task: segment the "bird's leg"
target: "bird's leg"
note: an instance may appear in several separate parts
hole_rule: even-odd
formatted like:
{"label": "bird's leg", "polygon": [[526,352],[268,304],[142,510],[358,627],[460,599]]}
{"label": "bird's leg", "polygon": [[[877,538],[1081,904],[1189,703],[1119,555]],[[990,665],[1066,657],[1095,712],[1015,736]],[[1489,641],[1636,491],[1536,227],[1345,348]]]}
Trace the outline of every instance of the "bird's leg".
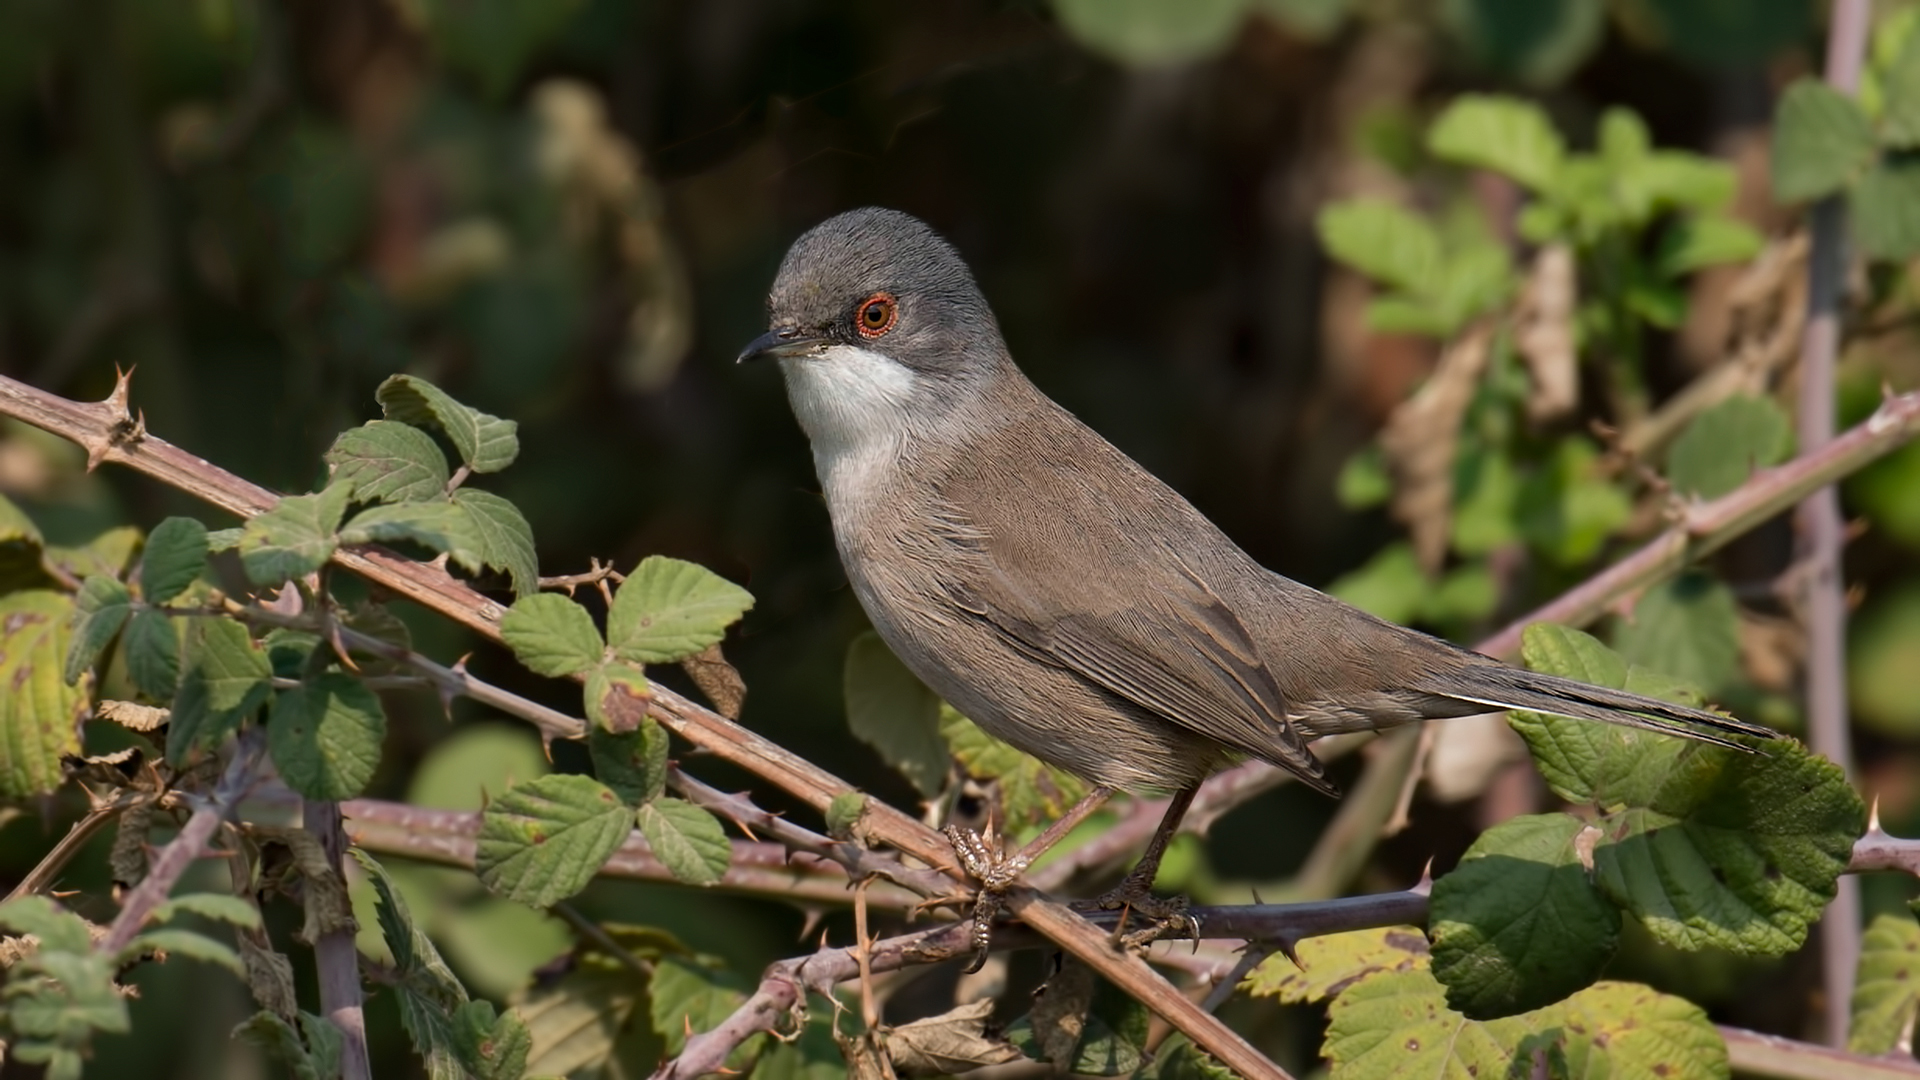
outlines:
{"label": "bird's leg", "polygon": [[[1147,944],[1167,930],[1177,926],[1187,927],[1197,934],[1197,929],[1191,916],[1184,914],[1188,903],[1183,897],[1163,898],[1154,896],[1151,890],[1165,852],[1197,794],[1197,787],[1188,787],[1175,794],[1141,858],[1117,886],[1092,902],[1101,910],[1125,909],[1136,912],[1151,921],[1147,928],[1119,937],[1124,943],[1135,946]],[[1124,930],[1124,922],[1116,934]]]}
{"label": "bird's leg", "polygon": [[992,921],[1005,904],[1006,895],[1020,876],[1040,857],[1112,797],[1115,789],[1102,786],[1093,789],[1033,840],[1015,852],[1008,852],[989,824],[988,836],[951,824],[944,830],[963,869],[980,884],[972,912],[972,942],[975,954],[966,971],[970,973],[980,970],[989,952]]}

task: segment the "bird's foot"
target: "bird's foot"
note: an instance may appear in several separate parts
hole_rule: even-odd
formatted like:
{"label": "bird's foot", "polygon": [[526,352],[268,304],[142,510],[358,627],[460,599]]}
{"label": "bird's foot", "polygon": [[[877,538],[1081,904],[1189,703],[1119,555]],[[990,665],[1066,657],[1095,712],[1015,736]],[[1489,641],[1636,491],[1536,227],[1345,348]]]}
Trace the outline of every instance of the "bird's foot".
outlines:
{"label": "bird's foot", "polygon": [[1000,840],[950,824],[944,830],[963,869],[981,885],[973,901],[971,942],[974,954],[965,971],[970,974],[980,970],[990,952],[992,923],[1005,906],[1008,892],[1033,861],[1025,851],[1008,852]]}
{"label": "bird's foot", "polygon": [[[1151,893],[1146,885],[1129,876],[1113,889],[1094,899],[1072,905],[1075,909],[1085,911],[1103,911],[1120,910],[1125,913],[1114,931],[1114,942],[1129,950],[1141,950],[1154,941],[1173,933],[1197,940],[1200,932],[1198,920],[1188,912],[1189,902],[1184,896],[1160,897]],[[1137,915],[1144,924],[1131,931],[1127,929],[1129,920]]]}

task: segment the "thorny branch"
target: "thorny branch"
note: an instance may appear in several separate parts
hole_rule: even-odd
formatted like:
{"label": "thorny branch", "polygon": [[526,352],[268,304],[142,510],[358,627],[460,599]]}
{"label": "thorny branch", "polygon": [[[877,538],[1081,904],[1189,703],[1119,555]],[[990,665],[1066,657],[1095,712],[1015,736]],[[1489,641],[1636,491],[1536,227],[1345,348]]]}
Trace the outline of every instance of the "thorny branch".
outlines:
{"label": "thorny branch", "polygon": [[[1788,464],[1758,473],[1733,493],[1691,510],[1683,523],[1642,550],[1483,644],[1483,651],[1509,654],[1517,647],[1519,626],[1542,619],[1580,624],[1592,619],[1618,598],[1658,580],[1776,514],[1811,491],[1857,469],[1909,440],[1920,426],[1920,393],[1892,397],[1869,419],[1827,445]],[[74,441],[87,450],[90,466],[109,461],[126,464],[245,518],[266,510],[278,500],[269,492],[145,433],[127,410],[128,388],[124,377],[112,395],[100,403],[74,403],[13,380],[0,379],[0,411]],[[1152,972],[1138,957],[1114,952],[1105,933],[1060,905],[1023,890],[1012,904],[1030,926],[1160,1013],[1207,1051],[1245,1076],[1284,1075],[1241,1038]],[[821,811],[849,786],[810,762],[666,688],[656,686],[649,714],[686,740],[765,779]],[[336,551],[333,561],[498,642],[501,607],[432,565],[412,562],[370,545]],[[949,862],[946,842],[935,832],[895,809],[874,802],[864,822],[872,838],[936,868]],[[1209,782],[1217,792],[1247,784],[1248,776],[1235,769]]]}

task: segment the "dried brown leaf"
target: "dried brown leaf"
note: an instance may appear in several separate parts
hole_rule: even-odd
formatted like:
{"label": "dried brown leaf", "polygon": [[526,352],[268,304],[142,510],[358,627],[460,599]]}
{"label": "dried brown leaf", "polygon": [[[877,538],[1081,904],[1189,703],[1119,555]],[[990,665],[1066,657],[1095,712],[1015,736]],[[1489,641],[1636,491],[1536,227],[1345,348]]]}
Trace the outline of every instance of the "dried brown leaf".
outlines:
{"label": "dried brown leaf", "polygon": [[237,934],[248,987],[259,1006],[291,1022],[297,1016],[298,1004],[290,959],[272,948],[263,935],[244,931]]}
{"label": "dried brown leaf", "polygon": [[955,1008],[947,1013],[887,1029],[883,1033],[884,1045],[896,1071],[903,1076],[945,1075],[1023,1059],[1022,1055],[1005,1041],[986,1037],[985,1027],[994,1010],[994,1001],[989,998]]}
{"label": "dried brown leaf", "polygon": [[1415,554],[1421,566],[1432,572],[1443,563],[1450,535],[1454,462],[1459,426],[1490,356],[1491,327],[1484,323],[1473,326],[1444,350],[1434,372],[1416,394],[1393,410],[1381,435],[1381,445],[1396,482],[1391,508],[1394,516],[1409,528]]}
{"label": "dried brown leaf", "polygon": [[126,808],[117,821],[115,837],[109,854],[109,864],[113,882],[123,887],[133,887],[144,878],[148,868],[147,857],[147,839],[154,808],[153,802],[140,801]]}
{"label": "dried brown leaf", "polygon": [[680,661],[682,668],[714,706],[716,712],[731,720],[738,720],[746,691],[745,683],[737,670],[723,656],[720,645],[716,643],[701,651]]}
{"label": "dried brown leaf", "polygon": [[151,732],[167,722],[171,710],[126,701],[114,700],[102,700],[95,711],[96,718],[111,721],[136,732]]}
{"label": "dried brown leaf", "polygon": [[1515,315],[1515,343],[1532,378],[1526,404],[1527,416],[1538,425],[1569,415],[1578,403],[1578,372],[1574,322],[1577,304],[1577,270],[1572,250],[1566,245],[1551,245],[1537,253]]}

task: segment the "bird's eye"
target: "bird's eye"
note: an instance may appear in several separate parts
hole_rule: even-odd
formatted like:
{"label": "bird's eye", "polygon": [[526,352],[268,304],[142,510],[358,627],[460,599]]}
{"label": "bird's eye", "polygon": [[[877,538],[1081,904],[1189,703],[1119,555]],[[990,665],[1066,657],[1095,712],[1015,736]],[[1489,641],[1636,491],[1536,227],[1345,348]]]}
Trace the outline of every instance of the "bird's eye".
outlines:
{"label": "bird's eye", "polygon": [[892,329],[898,318],[897,302],[891,294],[882,292],[874,295],[863,301],[857,310],[855,320],[856,329],[862,337],[870,339],[880,337]]}

